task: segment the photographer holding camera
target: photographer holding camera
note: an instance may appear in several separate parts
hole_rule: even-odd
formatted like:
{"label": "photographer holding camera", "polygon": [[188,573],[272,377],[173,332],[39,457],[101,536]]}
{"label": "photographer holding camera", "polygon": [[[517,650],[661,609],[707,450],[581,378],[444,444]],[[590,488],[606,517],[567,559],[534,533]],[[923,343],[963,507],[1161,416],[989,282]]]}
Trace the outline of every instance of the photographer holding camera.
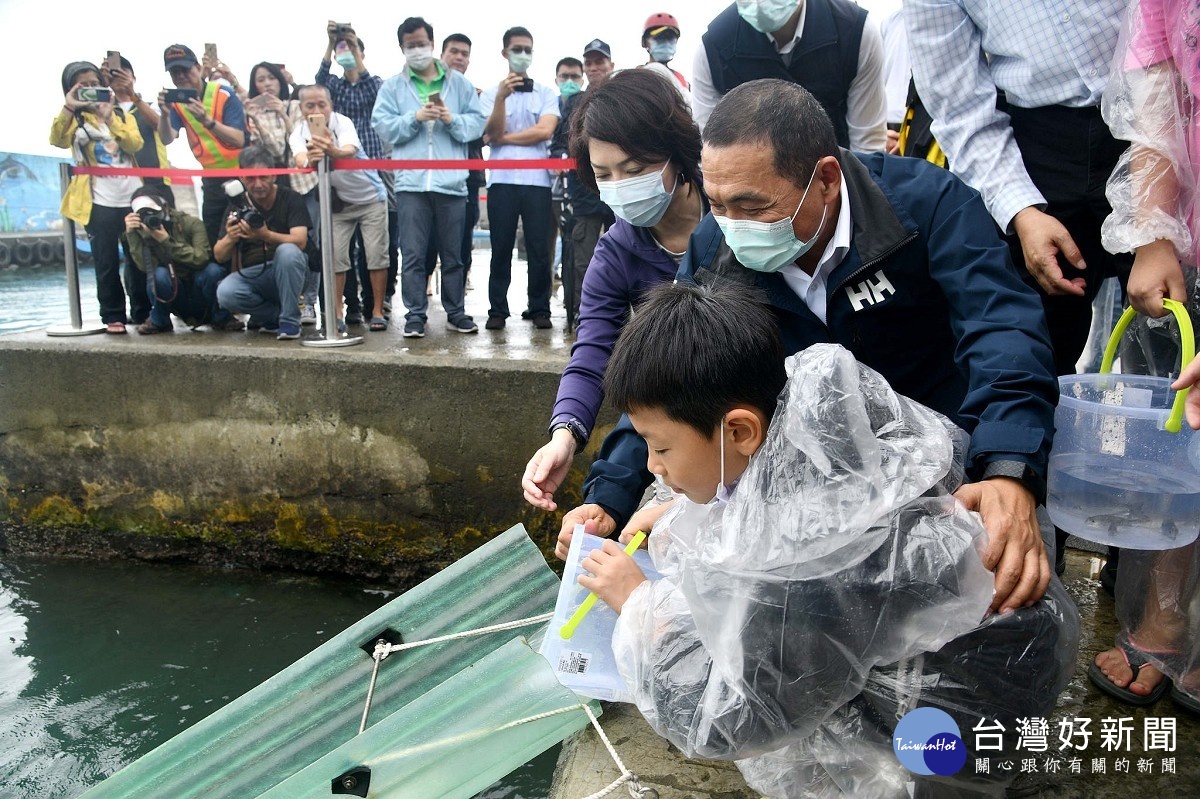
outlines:
{"label": "photographer holding camera", "polygon": [[173,332],[171,314],[178,316],[188,325],[194,327],[207,323],[215,330],[236,331],[244,328],[244,324],[217,303],[217,287],[227,270],[211,260],[211,250],[202,222],[198,219],[175,209],[171,188],[161,184],[149,184],[134,192],[131,204],[132,210],[125,218],[125,237],[133,264],[143,273],[151,304],[149,318],[136,329],[142,335]]}
{"label": "photographer holding camera", "polygon": [[[224,211],[225,227],[213,250],[216,262],[231,264],[231,274],[217,286],[217,298],[221,307],[232,313],[249,313],[251,324],[258,324],[264,332],[275,332],[279,340],[298,339],[300,335],[299,298],[308,267],[305,250],[311,221],[303,198],[289,188],[277,186],[273,175],[244,177],[226,182],[223,191],[229,201]],[[265,149],[256,145],[242,149],[237,165],[245,169],[273,168],[273,156]]]}
{"label": "photographer holding camera", "polygon": [[[52,123],[49,142],[54,146],[71,150],[77,165],[122,168],[135,167],[134,156],[143,146],[143,139],[134,120],[113,104],[112,90],[101,86],[101,70],[91,62],[69,63],[62,71],[63,107]],[[125,215],[130,212],[130,198],[142,182],[136,177],[98,177],[73,175],[61,205],[62,215],[84,226],[91,241],[101,319],[108,333],[124,334],[128,320],[120,272],[121,256],[119,245]]]}
{"label": "photographer holding camera", "polygon": [[[161,112],[158,131],[165,146],[174,141],[180,129],[184,130],[194,156],[203,169],[236,168],[240,150],[249,144],[244,106],[233,89],[216,81],[206,81],[201,67],[193,51],[184,45],[174,44],[164,51],[164,65],[177,89],[160,91],[158,102]],[[220,234],[226,201],[222,188],[224,181],[218,178],[202,178],[202,204],[201,215],[210,243],[214,243]]]}

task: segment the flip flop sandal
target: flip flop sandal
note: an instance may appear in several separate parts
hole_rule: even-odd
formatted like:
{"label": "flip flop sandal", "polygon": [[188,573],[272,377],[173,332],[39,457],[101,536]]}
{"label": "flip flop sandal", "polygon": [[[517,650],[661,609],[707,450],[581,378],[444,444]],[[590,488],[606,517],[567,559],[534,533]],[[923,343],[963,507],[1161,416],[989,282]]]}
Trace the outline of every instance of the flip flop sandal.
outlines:
{"label": "flip flop sandal", "polygon": [[388,323],[386,319],[382,317],[374,317],[370,319],[369,326],[369,330],[377,332],[388,330]]}
{"label": "flip flop sandal", "polygon": [[[1156,703],[1172,685],[1170,679],[1164,675],[1162,681],[1147,695],[1136,694],[1127,688],[1119,687],[1108,678],[1093,659],[1088,668],[1088,676],[1091,682],[1103,692],[1120,701],[1133,706],[1144,707]],[[1132,673],[1130,684],[1136,682],[1141,668],[1147,665],[1152,665],[1141,652],[1132,646],[1124,636],[1117,636],[1116,647],[1123,655]]]}
{"label": "flip flop sandal", "polygon": [[1175,686],[1171,686],[1170,697],[1173,702],[1180,707],[1200,717],[1200,700],[1189,695]]}
{"label": "flip flop sandal", "polygon": [[127,331],[125,323],[119,322],[106,323],[106,333],[111,334],[125,334]]}

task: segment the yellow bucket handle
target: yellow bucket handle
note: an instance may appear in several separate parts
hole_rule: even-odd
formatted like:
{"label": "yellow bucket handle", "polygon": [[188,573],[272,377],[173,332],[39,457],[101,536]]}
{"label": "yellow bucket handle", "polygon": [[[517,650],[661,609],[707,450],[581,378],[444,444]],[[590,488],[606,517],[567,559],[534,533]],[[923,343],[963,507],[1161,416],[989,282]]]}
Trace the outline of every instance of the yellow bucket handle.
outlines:
{"label": "yellow bucket handle", "polygon": [[[1184,304],[1170,299],[1164,299],[1162,305],[1176,317],[1180,333],[1182,350],[1180,366],[1181,371],[1191,362],[1195,354],[1195,342],[1193,328],[1189,315]],[[1115,327],[1106,347],[1099,373],[1105,374],[1111,373],[1112,365],[1115,358],[1120,340],[1129,325],[1137,314],[1134,308],[1129,307],[1124,312]],[[1181,430],[1186,398],[1191,387],[1176,392],[1170,415],[1164,425],[1165,430],[1172,433],[1177,433]]]}

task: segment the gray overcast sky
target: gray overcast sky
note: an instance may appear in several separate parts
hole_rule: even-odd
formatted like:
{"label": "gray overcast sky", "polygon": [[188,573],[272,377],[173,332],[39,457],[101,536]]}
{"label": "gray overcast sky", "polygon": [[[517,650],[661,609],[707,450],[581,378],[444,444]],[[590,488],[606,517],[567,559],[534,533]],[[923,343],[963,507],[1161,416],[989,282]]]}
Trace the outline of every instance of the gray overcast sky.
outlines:
{"label": "gray overcast sky", "polygon": [[[572,3],[536,1],[510,4],[469,0],[398,4],[314,2],[310,0],[282,0],[278,2],[222,2],[203,4],[173,1],[100,4],[78,0],[0,0],[0,30],[9,32],[4,57],[9,77],[5,87],[11,113],[8,123],[0,126],[0,151],[69,156],[69,152],[48,145],[49,127],[62,104],[61,70],[69,61],[100,61],[108,49],[117,49],[135,65],[138,91],[149,98],[170,81],[162,66],[162,51],[176,41],[201,54],[205,42],[217,42],[219,54],[245,84],[251,66],[261,61],[283,62],[298,82],[312,81],[324,49],[326,20],[351,22],[366,44],[366,63],[372,73],[386,78],[398,72],[403,62],[394,31],[405,16],[422,15],[433,27],[437,42],[452,32],[466,33],[474,43],[468,78],[480,88],[497,83],[508,71],[500,54],[502,31],[513,25],[525,25],[534,35],[535,51],[531,77],[552,83],[554,64],[566,55],[580,57],[583,46],[594,37],[610,43],[617,68],[636,66],[647,59],[640,45],[641,27],[649,13],[665,10],[679,18],[682,34],[674,67],[691,79],[693,53],[708,24],[731,0],[597,0]],[[183,167],[195,165],[183,137],[168,149],[173,165]],[[900,0],[859,0],[866,7],[889,5]]]}

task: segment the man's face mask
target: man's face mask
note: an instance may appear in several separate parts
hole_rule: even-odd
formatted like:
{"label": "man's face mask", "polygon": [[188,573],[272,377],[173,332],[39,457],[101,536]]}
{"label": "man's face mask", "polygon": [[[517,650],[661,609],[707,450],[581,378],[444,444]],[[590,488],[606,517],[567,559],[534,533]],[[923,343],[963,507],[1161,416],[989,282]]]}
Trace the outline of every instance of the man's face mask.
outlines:
{"label": "man's face mask", "polygon": [[816,166],[797,208],[791,216],[772,223],[749,220],[732,220],[727,217],[713,215],[728,245],[739,262],[747,268],[762,272],[775,272],[794,262],[812,248],[823,226],[828,204],[823,204],[821,220],[812,236],[806,241],[797,238],[794,233],[793,222],[809,191],[815,177]]}
{"label": "man's face mask", "polygon": [[649,52],[654,61],[661,63],[667,63],[676,55],[677,41],[673,39],[652,39],[649,46]]}
{"label": "man's face mask", "polygon": [[747,23],[760,32],[769,34],[779,30],[786,24],[798,7],[798,0],[737,0],[738,13]]}
{"label": "man's face mask", "polygon": [[433,61],[432,45],[417,45],[403,48],[403,52],[407,65],[415,72],[423,72]]}
{"label": "man's face mask", "polygon": [[516,47],[509,49],[507,58],[511,70],[516,73],[523,74],[528,70],[532,63],[532,52],[517,51]]}

